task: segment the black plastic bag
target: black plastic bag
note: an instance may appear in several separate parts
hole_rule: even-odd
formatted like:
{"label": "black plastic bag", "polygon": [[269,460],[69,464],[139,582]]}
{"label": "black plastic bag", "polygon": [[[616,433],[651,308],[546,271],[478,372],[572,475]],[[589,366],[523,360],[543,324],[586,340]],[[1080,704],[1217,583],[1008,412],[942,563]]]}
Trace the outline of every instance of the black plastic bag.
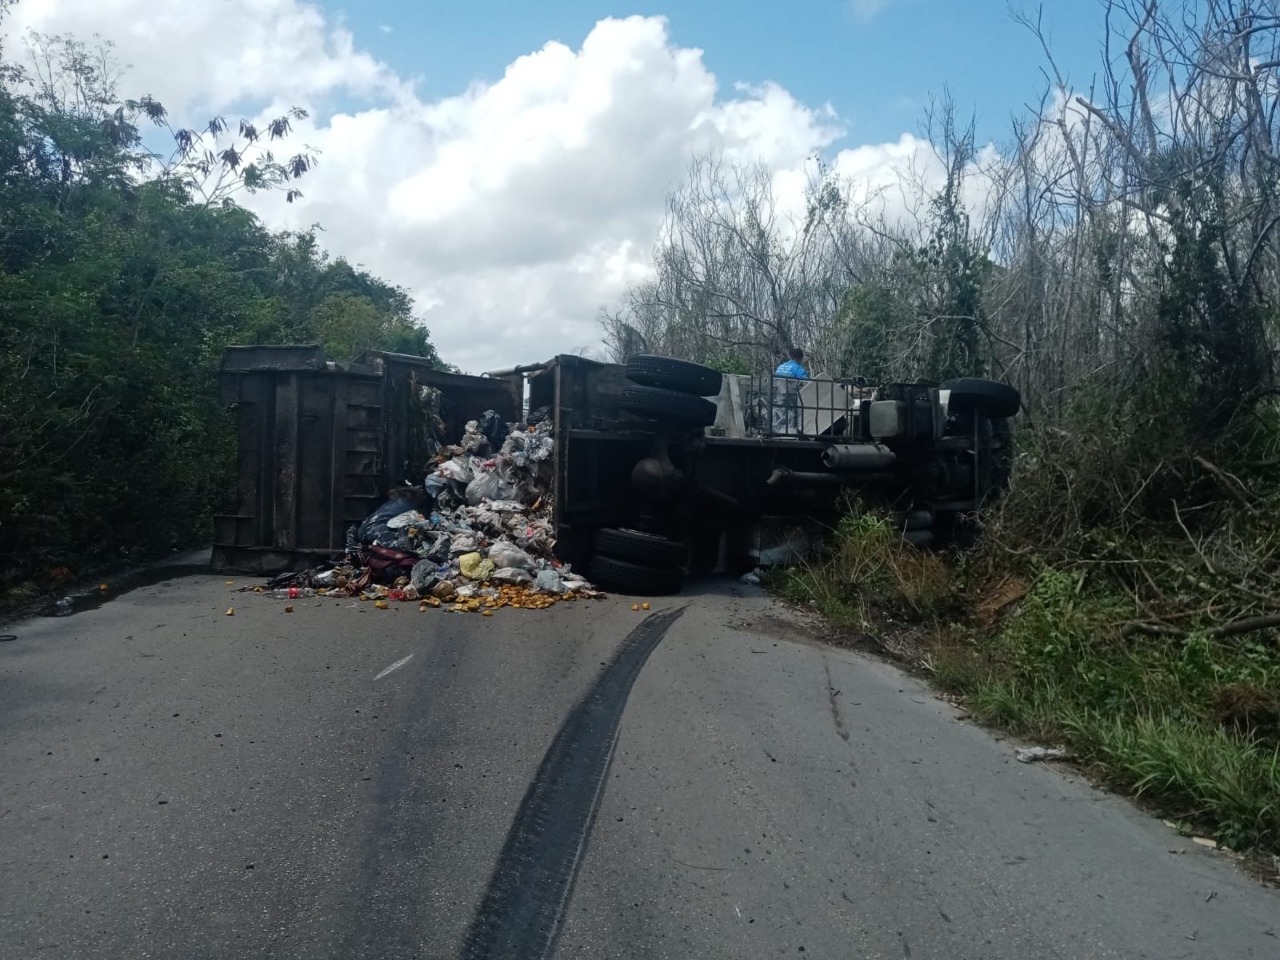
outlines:
{"label": "black plastic bag", "polygon": [[413,499],[401,497],[387,501],[362,521],[357,532],[357,538],[360,544],[390,546],[405,536],[403,531],[393,530],[388,526],[388,521],[401,514],[418,508],[418,502]]}
{"label": "black plastic bag", "polygon": [[479,431],[488,441],[493,451],[500,450],[508,434],[508,426],[495,410],[486,410],[478,420]]}

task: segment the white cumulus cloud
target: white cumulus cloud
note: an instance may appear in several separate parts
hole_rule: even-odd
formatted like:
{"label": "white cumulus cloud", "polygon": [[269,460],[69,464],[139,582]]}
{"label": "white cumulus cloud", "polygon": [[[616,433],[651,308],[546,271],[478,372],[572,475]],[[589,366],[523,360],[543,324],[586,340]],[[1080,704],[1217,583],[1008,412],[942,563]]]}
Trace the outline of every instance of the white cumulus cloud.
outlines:
{"label": "white cumulus cloud", "polygon": [[[617,302],[629,284],[645,277],[668,191],[682,181],[692,157],[715,149],[730,160],[762,160],[793,186],[808,157],[829,150],[845,134],[830,107],[803,105],[777,84],[726,87],[707,69],[700,50],[674,46],[662,17],[602,19],[574,47],[554,41],[511,62],[501,77],[438,100],[423,99],[409,80],[354,44],[350,32],[301,0],[231,0],[195,4],[172,0],[22,0],[9,28],[100,35],[115,42],[120,59],[131,66],[122,92],[152,93],[187,123],[213,112],[268,116],[294,103],[314,111],[295,127],[296,141],[320,148],[319,163],[300,185],[306,197],[295,205],[262,194],[247,201],[273,228],[301,228],[319,222],[325,247],[412,291],[442,356],[472,373],[599,344],[598,311]],[[928,145],[906,136],[899,143],[840,151],[837,169],[871,185],[893,180],[895,166],[921,158]]]}

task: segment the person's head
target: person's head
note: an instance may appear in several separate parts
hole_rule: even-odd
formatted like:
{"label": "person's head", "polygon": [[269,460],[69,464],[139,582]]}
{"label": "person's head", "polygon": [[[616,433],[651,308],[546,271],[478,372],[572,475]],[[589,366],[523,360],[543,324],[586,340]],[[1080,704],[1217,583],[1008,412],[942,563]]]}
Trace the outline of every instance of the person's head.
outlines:
{"label": "person's head", "polygon": [[795,361],[798,363],[802,363],[804,359],[804,354],[802,349],[797,347],[793,347],[788,350],[788,355],[790,359]]}

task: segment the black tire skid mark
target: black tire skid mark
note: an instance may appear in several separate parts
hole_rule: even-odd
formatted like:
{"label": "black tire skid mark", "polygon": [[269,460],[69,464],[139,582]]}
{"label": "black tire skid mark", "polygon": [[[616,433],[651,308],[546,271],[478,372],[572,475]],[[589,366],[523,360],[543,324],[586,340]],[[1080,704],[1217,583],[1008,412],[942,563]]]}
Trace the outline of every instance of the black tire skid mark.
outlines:
{"label": "black tire skid mark", "polygon": [[683,607],[651,614],[625,638],[590,690],[574,706],[548,749],[514,819],[487,888],[462,946],[461,960],[549,960],[553,956],[611,767],[622,716],[632,687],[650,655],[683,612]]}

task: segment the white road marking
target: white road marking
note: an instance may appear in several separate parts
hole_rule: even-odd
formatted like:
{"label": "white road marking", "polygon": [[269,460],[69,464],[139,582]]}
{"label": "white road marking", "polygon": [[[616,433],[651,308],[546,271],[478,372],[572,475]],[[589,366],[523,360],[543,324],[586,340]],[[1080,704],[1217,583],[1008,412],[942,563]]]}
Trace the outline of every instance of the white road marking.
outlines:
{"label": "white road marking", "polygon": [[375,681],[381,679],[409,662],[415,654],[411,654],[395,662],[390,665],[378,674],[374,679]]}

